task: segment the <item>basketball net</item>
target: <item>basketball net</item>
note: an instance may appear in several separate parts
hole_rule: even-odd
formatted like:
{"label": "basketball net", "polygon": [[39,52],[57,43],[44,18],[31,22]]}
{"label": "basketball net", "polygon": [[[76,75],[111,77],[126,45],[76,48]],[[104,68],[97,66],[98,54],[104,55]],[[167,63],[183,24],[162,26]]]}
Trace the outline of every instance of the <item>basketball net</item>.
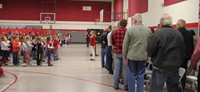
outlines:
{"label": "basketball net", "polygon": [[49,20],[46,20],[46,24],[49,24]]}
{"label": "basketball net", "polygon": [[94,25],[96,25],[99,21],[100,23],[100,19],[95,19]]}

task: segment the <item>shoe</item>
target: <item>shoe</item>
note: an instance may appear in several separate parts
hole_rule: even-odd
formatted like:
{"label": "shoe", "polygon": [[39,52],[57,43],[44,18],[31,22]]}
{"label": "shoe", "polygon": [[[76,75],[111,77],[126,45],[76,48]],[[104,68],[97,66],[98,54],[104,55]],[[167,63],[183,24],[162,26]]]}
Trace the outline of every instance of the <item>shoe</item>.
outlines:
{"label": "shoe", "polygon": [[90,61],[95,61],[95,59],[90,59]]}
{"label": "shoe", "polygon": [[113,72],[109,72],[109,74],[113,75]]}
{"label": "shoe", "polygon": [[8,66],[8,64],[4,64],[3,66]]}
{"label": "shoe", "polygon": [[120,88],[118,87],[114,87],[115,90],[118,90]]}
{"label": "shoe", "polygon": [[53,64],[48,64],[48,66],[53,66]]}
{"label": "shoe", "polygon": [[124,88],[125,91],[128,91],[128,88]]}

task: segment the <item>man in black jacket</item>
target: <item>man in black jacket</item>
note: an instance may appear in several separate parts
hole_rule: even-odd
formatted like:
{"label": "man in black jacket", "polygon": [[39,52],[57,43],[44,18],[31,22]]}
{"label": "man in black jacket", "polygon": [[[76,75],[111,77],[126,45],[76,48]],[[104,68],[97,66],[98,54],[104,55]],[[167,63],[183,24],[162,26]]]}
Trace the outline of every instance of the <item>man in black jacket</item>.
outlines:
{"label": "man in black jacket", "polygon": [[101,62],[102,68],[106,67],[105,64],[106,66],[105,59],[106,53],[107,39],[107,35],[109,30],[110,29],[106,28],[101,36],[100,40],[101,46]]}
{"label": "man in black jacket", "polygon": [[[176,26],[177,26],[177,28],[181,33],[184,39],[185,46],[185,50],[183,51],[185,51],[185,55],[184,55],[181,67],[185,68],[185,70],[187,70],[187,66],[188,60],[190,60],[194,50],[194,47],[193,36],[192,32],[188,31],[185,27],[186,23],[186,21],[182,19],[179,19]],[[186,77],[186,73],[185,73],[181,81],[182,83],[183,90],[185,89]],[[179,91],[181,92],[181,90]]]}
{"label": "man in black jacket", "polygon": [[184,45],[184,40],[180,32],[173,28],[172,25],[172,19],[169,15],[165,14],[161,19],[161,23],[163,24],[162,28],[160,29],[156,32],[150,37],[147,49],[148,55],[150,56],[154,67],[153,66],[153,71],[152,75],[151,84],[149,92],[162,92],[164,84],[165,84],[166,81],[168,92],[178,92],[179,90],[179,67],[181,66],[181,62],[184,54],[183,55]]}

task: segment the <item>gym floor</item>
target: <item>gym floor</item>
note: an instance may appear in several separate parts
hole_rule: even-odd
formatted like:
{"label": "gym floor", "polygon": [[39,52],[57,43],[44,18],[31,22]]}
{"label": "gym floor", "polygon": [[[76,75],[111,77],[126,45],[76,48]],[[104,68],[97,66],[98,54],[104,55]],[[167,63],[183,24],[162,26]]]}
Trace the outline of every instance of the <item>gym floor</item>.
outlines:
{"label": "gym floor", "polygon": [[[125,92],[125,91],[121,89],[117,90],[114,90],[113,85],[113,76],[108,74],[107,70],[101,68],[101,60],[99,55],[98,58],[97,56],[95,61],[90,61],[90,55],[89,57],[90,49],[91,48],[86,48],[86,45],[80,45],[76,44],[78,45],[69,45],[61,47],[60,46],[59,54],[61,59],[58,61],[53,61],[54,66],[52,67],[48,67],[45,61],[42,66],[36,66],[36,61],[31,61],[32,65],[26,67],[22,64],[21,66],[15,67],[11,65],[4,67],[6,77],[2,78],[0,78],[0,92]],[[100,48],[100,47],[98,44],[97,51],[100,56]],[[121,85],[120,88],[124,88]]]}

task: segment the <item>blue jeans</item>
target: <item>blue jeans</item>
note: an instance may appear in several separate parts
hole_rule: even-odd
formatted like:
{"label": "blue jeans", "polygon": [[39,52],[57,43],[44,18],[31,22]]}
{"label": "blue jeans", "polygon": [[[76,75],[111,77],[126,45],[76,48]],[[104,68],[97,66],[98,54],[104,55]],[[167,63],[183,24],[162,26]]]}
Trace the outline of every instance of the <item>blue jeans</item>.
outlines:
{"label": "blue jeans", "polygon": [[123,71],[123,77],[124,89],[127,89],[128,87],[128,77],[127,79],[128,75],[128,70],[126,64],[126,63],[123,59],[123,58],[122,54],[114,54],[114,62],[115,60],[114,69],[114,88],[119,88],[119,79],[121,72],[122,74],[121,68]]}
{"label": "blue jeans", "polygon": [[48,59],[47,62],[50,63],[51,59],[51,54],[53,54],[53,50],[47,50],[47,55]]}
{"label": "blue jeans", "polygon": [[[128,76],[128,92],[135,92],[135,86],[136,86],[135,84],[137,83],[137,87],[136,91],[137,90],[136,92],[144,92],[144,78],[146,65],[146,61],[145,60],[141,61],[132,60],[128,60],[129,73]],[[137,82],[136,81],[137,79]]]}
{"label": "blue jeans", "polygon": [[32,51],[32,55],[31,53],[33,59],[36,59],[37,53],[36,51]]}
{"label": "blue jeans", "polygon": [[58,60],[58,50],[54,50],[54,54],[53,52],[54,56],[54,60]]}
{"label": "blue jeans", "polygon": [[173,69],[159,69],[153,68],[153,71],[151,79],[151,84],[149,92],[161,92],[163,91],[163,87],[166,81],[167,87],[167,91],[170,92],[179,92],[179,70],[178,68],[176,69],[177,68]]}
{"label": "blue jeans", "polygon": [[19,64],[18,53],[19,52],[13,52],[13,65],[18,65]]}
{"label": "blue jeans", "polygon": [[101,48],[101,63],[102,67],[105,67],[105,60],[106,50],[103,48]]}
{"label": "blue jeans", "polygon": [[106,60],[107,70],[108,70],[111,75],[113,71],[112,68],[112,46],[107,46],[106,49]]}

